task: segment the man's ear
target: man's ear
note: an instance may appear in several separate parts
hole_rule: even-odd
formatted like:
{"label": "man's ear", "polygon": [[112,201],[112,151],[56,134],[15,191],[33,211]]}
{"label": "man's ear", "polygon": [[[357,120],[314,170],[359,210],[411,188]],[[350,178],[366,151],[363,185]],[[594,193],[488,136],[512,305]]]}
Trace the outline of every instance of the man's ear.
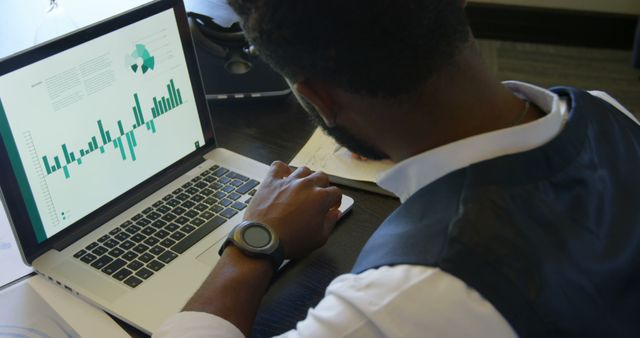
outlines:
{"label": "man's ear", "polygon": [[315,83],[309,80],[303,80],[293,84],[292,86],[297,95],[304,97],[310,104],[312,104],[328,127],[334,127],[335,125],[336,116],[334,108],[335,102],[328,88],[321,84]]}

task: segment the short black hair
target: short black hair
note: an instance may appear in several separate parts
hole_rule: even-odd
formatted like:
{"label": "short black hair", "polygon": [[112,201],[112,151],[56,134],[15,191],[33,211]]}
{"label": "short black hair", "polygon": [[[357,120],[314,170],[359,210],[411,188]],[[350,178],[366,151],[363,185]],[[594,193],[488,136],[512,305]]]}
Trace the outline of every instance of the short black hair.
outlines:
{"label": "short black hair", "polygon": [[470,33],[461,0],[227,0],[240,17],[245,33],[264,59],[285,76],[294,80],[309,78],[326,82],[354,93],[378,97],[396,97],[414,92],[450,61],[469,39]]}

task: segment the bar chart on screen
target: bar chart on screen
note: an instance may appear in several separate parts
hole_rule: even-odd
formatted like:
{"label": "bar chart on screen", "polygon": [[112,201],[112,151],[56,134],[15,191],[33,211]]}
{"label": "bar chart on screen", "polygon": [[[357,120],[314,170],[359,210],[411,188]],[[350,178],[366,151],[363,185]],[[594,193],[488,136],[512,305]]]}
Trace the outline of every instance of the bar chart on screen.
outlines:
{"label": "bar chart on screen", "polygon": [[[62,172],[66,179],[71,179],[70,166],[74,165],[79,168],[83,163],[98,155],[109,151],[110,144],[120,155],[122,160],[136,161],[136,149],[139,145],[136,138],[136,133],[146,128],[146,132],[156,134],[156,120],[183,104],[182,96],[179,88],[176,88],[173,78],[167,85],[167,96],[153,97],[153,105],[146,114],[143,110],[138,93],[134,93],[132,97],[134,102],[129,120],[136,121],[131,124],[121,119],[113,122],[111,128],[106,127],[102,119],[97,120],[94,129],[96,135],[91,137],[88,141],[77,146],[75,150],[65,143],[60,145],[60,153],[42,156],[42,165],[47,176]],[[24,141],[29,143],[28,138]]]}
{"label": "bar chart on screen", "polygon": [[201,121],[178,31],[171,25],[176,18],[170,10],[148,19],[155,28],[151,30],[128,26],[0,77],[0,130],[27,209],[35,228],[38,240],[45,240],[130,190],[205,144]]}
{"label": "bar chart on screen", "polygon": [[[87,118],[69,119],[64,133],[56,134],[40,127],[26,130],[22,134],[24,147],[28,155],[32,174],[31,181],[37,181],[40,215],[52,229],[60,227],[76,220],[86,212],[80,212],[79,203],[61,202],[61,197],[66,195],[94,199],[98,191],[105,191],[119,185],[120,181],[114,182],[119,174],[131,178],[151,167],[150,163],[156,162],[161,159],[159,153],[171,153],[171,148],[166,145],[169,135],[176,133],[176,115],[181,107],[192,105],[192,101],[183,97],[182,89],[178,87],[175,79],[169,77],[161,90],[155,89],[156,95],[151,96],[151,90],[145,90],[146,95],[135,91],[118,101],[129,102],[129,109],[116,109],[110,106],[96,107],[94,114],[97,118],[91,124]],[[97,191],[95,195],[87,196],[87,189],[92,187]],[[201,144],[198,140],[192,143],[193,150]],[[74,114],[82,114],[84,110],[78,110]],[[46,133],[48,137],[43,137],[42,133]]]}
{"label": "bar chart on screen", "polygon": [[[185,97],[174,78],[168,78],[161,91],[156,89],[156,95],[151,95],[151,90],[145,90],[146,94],[134,91],[121,100],[130,104],[129,109],[117,109],[110,105],[92,108],[97,118],[91,122],[83,114],[87,106],[74,110],[63,124],[56,119],[34,124],[14,137],[23,139],[15,146],[23,148],[22,161],[28,177],[23,178],[31,185],[40,216],[51,232],[68,224],[85,215],[88,208],[82,208],[82,203],[74,202],[73,198],[81,198],[86,201],[96,200],[102,192],[107,193],[124,182],[135,178],[162,162],[162,153],[166,159],[165,164],[171,163],[166,156],[176,152],[167,141],[171,135],[181,135],[180,120],[178,111],[184,106],[193,111],[193,101]],[[191,147],[196,150],[201,143],[195,133],[185,138],[194,138]],[[0,98],[0,113],[6,115],[5,109]],[[59,129],[62,133],[56,133],[53,129]],[[8,121],[2,124],[8,128]],[[91,194],[91,187],[95,193]]]}

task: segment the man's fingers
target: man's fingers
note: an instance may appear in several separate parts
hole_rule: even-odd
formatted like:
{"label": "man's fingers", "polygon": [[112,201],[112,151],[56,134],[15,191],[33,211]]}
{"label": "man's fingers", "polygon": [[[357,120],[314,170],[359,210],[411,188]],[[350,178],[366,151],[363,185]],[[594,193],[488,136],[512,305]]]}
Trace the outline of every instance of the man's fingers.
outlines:
{"label": "man's fingers", "polygon": [[330,183],[329,176],[326,174],[322,172],[315,172],[305,178],[307,180],[308,180],[316,186],[319,187],[324,188],[329,187]]}
{"label": "man's fingers", "polygon": [[290,175],[292,170],[291,169],[288,165],[283,162],[279,161],[275,161],[271,164],[269,172],[268,177],[271,177],[281,179]]}
{"label": "man's fingers", "polygon": [[367,161],[368,160],[367,158],[355,153],[351,153],[351,157],[354,159],[363,161]]}
{"label": "man's fingers", "polygon": [[325,201],[325,207],[328,209],[336,209],[340,206],[342,197],[342,193],[340,189],[334,186],[329,186],[331,187],[323,188],[323,189],[327,195],[326,194]]}
{"label": "man's fingers", "polygon": [[303,167],[299,167],[289,175],[289,177],[298,179],[303,178],[309,176],[312,172],[308,167],[304,166]]}
{"label": "man's fingers", "polygon": [[325,238],[328,238],[331,232],[334,228],[341,215],[341,213],[339,209],[335,208],[334,209],[330,209],[325,216],[323,224],[323,234]]}

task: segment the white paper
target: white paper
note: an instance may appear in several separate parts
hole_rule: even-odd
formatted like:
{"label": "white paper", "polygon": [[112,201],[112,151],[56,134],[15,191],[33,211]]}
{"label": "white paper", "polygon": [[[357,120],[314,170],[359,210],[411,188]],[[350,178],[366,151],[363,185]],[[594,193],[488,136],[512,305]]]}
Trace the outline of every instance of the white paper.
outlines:
{"label": "white paper", "polygon": [[84,302],[61,288],[38,276],[34,276],[0,291],[0,337],[99,337],[112,337],[116,338],[129,336],[120,326],[102,311]]}
{"label": "white paper", "polygon": [[2,268],[2,272],[0,275],[0,287],[11,282],[32,272],[32,268],[26,265],[23,261],[18,247],[7,217],[4,207],[0,203],[0,265]]}
{"label": "white paper", "polygon": [[345,148],[337,149],[339,146],[332,137],[327,136],[319,127],[305,145],[295,157],[290,164],[297,167],[306,166],[315,171],[322,171],[330,175],[358,181],[373,182],[375,183],[379,175],[393,166],[393,162],[387,160],[383,161],[361,160],[352,158],[351,153]]}
{"label": "white paper", "polygon": [[87,303],[58,286],[54,285],[50,282],[39,276],[35,276],[28,280],[29,285],[77,332],[82,337],[111,338],[130,337],[117,323],[102,310]]}
{"label": "white paper", "polygon": [[0,337],[81,337],[76,331],[30,286],[28,282],[23,281],[0,292]]}

